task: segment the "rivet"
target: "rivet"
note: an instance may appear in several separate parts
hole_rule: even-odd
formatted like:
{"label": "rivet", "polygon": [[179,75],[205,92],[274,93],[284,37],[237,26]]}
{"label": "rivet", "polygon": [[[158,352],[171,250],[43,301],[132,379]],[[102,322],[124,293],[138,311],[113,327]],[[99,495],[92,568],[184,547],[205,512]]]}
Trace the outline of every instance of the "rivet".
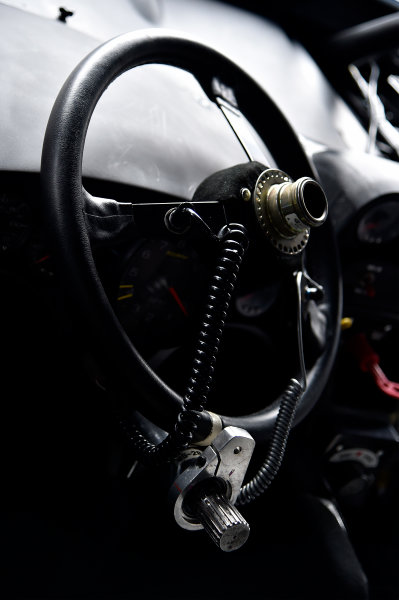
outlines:
{"label": "rivet", "polygon": [[247,202],[248,201],[251,199],[251,193],[249,189],[247,188],[242,188],[240,192],[241,194],[242,199]]}

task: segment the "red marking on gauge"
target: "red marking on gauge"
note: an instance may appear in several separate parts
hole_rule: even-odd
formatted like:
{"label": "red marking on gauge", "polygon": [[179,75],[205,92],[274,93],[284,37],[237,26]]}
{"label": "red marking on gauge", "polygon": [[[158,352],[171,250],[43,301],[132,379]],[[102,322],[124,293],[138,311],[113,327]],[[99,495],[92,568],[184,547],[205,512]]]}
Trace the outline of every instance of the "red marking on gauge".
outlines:
{"label": "red marking on gauge", "polygon": [[188,313],[178,294],[174,288],[175,287],[169,287],[169,291],[181,310],[185,316],[188,316]]}
{"label": "red marking on gauge", "polygon": [[367,223],[365,228],[368,230],[371,230],[376,228],[377,226],[378,225],[374,222],[370,222],[368,223]]}
{"label": "red marking on gauge", "polygon": [[46,255],[42,257],[41,258],[36,260],[35,263],[35,264],[39,264],[49,259],[50,257],[50,255]]}

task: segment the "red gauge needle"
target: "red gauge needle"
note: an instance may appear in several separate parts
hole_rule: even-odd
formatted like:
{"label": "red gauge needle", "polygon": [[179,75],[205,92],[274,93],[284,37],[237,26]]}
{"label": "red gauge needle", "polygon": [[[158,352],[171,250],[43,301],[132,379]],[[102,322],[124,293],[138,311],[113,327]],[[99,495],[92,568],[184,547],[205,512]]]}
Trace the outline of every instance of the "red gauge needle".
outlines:
{"label": "red gauge needle", "polygon": [[175,287],[168,287],[169,291],[181,310],[185,316],[188,316],[188,313],[178,294],[174,288]]}
{"label": "red gauge needle", "polygon": [[368,224],[367,222],[366,228],[367,230],[371,230],[376,228],[377,224],[373,222],[369,222]]}
{"label": "red gauge needle", "polygon": [[35,259],[35,264],[39,264],[49,259],[50,257],[50,255],[44,255],[44,256],[36,260]]}

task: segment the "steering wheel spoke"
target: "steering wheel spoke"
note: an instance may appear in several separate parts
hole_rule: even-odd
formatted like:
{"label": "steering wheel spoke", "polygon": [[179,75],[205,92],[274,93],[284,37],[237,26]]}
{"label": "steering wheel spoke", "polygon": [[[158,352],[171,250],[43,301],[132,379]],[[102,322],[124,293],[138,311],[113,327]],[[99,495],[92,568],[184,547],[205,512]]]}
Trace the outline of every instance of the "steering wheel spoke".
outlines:
{"label": "steering wheel spoke", "polygon": [[236,137],[243,149],[249,161],[257,161],[262,163],[271,167],[277,166],[272,156],[250,125],[248,121],[238,107],[220,96],[216,96],[215,101],[220,110]]}
{"label": "steering wheel spoke", "polygon": [[202,235],[200,231],[188,214],[185,227],[173,227],[172,222],[169,217],[180,210],[194,211],[203,221],[209,229],[210,235],[216,235],[226,221],[223,204],[217,200],[185,202],[178,200],[174,202],[156,202],[134,203],[122,202],[112,199],[107,199],[93,196],[83,188],[84,210],[87,229],[92,243],[98,246],[110,244],[135,236],[165,237],[170,233],[178,235],[185,233],[189,228],[192,236]]}
{"label": "steering wheel spoke", "polygon": [[107,199],[93,196],[84,188],[82,188],[83,202],[83,209],[88,233],[92,244],[96,246],[110,245],[133,234],[135,227],[133,212],[133,206],[131,203],[119,202],[113,199]]}

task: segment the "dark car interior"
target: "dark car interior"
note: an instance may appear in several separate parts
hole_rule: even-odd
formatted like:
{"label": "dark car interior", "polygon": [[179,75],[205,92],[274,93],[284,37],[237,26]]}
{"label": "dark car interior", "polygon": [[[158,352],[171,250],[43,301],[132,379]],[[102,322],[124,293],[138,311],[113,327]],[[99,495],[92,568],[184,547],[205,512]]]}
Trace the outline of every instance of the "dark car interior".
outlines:
{"label": "dark car interior", "polygon": [[394,0],[277,3],[210,0],[77,0],[61,6],[53,0],[0,0],[0,238],[2,378],[1,594],[3,598],[284,599],[399,600],[399,3]]}

